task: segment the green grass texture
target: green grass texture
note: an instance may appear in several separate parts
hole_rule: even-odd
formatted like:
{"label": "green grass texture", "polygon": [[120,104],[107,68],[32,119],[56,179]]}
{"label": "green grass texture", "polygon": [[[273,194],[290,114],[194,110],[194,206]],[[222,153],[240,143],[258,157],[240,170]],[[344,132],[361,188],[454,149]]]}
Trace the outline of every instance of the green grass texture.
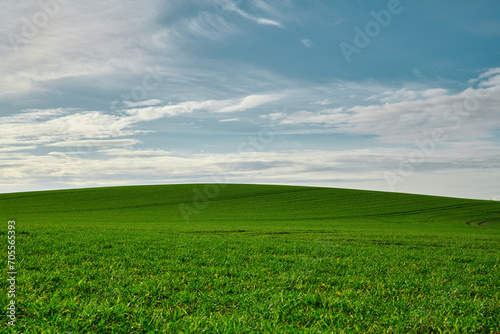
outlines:
{"label": "green grass texture", "polygon": [[291,186],[224,184],[186,184],[180,185],[134,186],[0,194],[1,239],[4,275],[7,279],[8,220],[16,220],[16,326],[9,326],[6,314],[8,283],[5,279],[0,300],[5,316],[1,316],[0,333],[349,333],[500,333],[500,202],[345,189]]}

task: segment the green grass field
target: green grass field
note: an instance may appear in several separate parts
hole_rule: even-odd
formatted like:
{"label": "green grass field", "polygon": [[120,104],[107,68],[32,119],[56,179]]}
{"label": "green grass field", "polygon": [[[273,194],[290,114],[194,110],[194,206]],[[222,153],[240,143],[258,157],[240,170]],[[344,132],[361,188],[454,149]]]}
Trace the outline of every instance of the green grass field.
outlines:
{"label": "green grass field", "polygon": [[[0,208],[4,277],[7,277],[7,221],[16,220],[16,295],[17,315],[15,329],[22,333],[500,333],[500,202],[339,189],[281,186],[244,185],[169,185],[104,188],[8,194],[0,194]],[[0,303],[8,306],[7,283],[4,279],[4,293],[0,294]],[[10,333],[7,316],[3,316],[0,333]]]}

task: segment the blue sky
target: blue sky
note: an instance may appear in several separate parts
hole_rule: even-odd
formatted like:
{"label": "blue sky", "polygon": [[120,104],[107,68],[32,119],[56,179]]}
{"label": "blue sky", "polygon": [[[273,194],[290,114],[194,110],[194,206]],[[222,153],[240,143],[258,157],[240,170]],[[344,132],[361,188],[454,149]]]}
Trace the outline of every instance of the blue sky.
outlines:
{"label": "blue sky", "polygon": [[485,199],[500,199],[500,5],[499,1],[427,1],[423,0],[355,1],[238,0],[150,1],[41,0],[6,4],[0,16],[0,74],[0,192],[120,185],[210,182],[294,184],[404,192]]}

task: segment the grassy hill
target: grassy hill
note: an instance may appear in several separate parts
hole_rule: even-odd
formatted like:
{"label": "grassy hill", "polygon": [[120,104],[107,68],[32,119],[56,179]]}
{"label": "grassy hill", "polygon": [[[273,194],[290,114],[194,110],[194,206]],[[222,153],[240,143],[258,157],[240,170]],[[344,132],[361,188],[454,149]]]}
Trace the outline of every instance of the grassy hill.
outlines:
{"label": "grassy hill", "polygon": [[[11,217],[23,221],[30,226],[44,226],[51,223],[148,223],[163,224],[169,227],[189,228],[188,223],[207,226],[217,222],[217,227],[244,224],[257,228],[262,226],[262,222],[275,222],[279,228],[293,227],[300,229],[308,229],[314,226],[335,226],[345,222],[352,223],[404,223],[406,227],[413,222],[418,229],[443,226],[455,228],[465,228],[465,222],[473,220],[492,220],[500,218],[500,202],[357,190],[308,187],[260,185],[216,185],[195,184],[191,185],[143,186],[101,188],[6,194],[0,194],[0,208]],[[281,225],[279,221],[287,221]]]}
{"label": "grassy hill", "polygon": [[[19,259],[17,327],[35,333],[146,333],[219,332],[242,333],[306,332],[315,333],[363,332],[474,332],[497,333],[500,326],[499,266],[500,232],[500,202],[329,188],[258,185],[194,185],[139,186],[0,194],[0,212],[5,222],[16,219],[16,255]],[[0,296],[0,302],[7,305],[7,296]]]}

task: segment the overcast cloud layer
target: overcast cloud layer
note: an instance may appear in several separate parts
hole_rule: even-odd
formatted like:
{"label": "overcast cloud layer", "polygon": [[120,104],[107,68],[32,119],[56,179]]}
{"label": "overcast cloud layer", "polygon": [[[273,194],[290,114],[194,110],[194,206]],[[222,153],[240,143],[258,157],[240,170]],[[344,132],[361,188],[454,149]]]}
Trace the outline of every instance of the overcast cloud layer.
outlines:
{"label": "overcast cloud layer", "polygon": [[[117,185],[211,182],[297,184],[392,191],[499,200],[500,192],[500,30],[487,28],[500,25],[500,4],[487,0],[480,8],[466,1],[458,1],[445,18],[436,14],[442,9],[431,1],[400,1],[400,11],[376,34],[369,37],[369,44],[360,48],[354,29],[376,19],[371,13],[387,9],[387,1],[333,4],[329,2],[265,1],[200,0],[196,1],[46,1],[8,4],[0,16],[0,74],[0,192]],[[340,43],[358,48],[348,61]]]}

